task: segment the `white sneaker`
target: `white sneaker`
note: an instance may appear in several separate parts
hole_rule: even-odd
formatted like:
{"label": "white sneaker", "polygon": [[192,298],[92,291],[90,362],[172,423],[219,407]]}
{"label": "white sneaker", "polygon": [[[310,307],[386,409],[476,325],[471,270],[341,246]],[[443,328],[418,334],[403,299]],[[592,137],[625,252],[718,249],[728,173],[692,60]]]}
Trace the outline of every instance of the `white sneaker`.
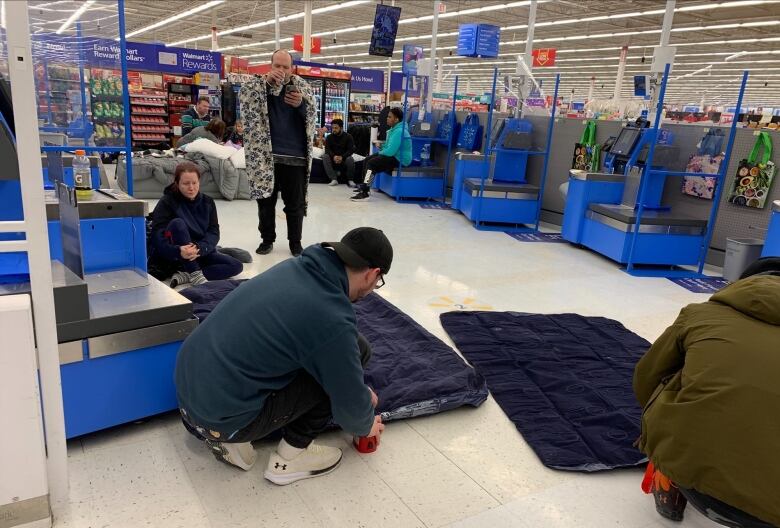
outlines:
{"label": "white sneaker", "polygon": [[276,451],[270,455],[267,468],[263,474],[266,479],[278,485],[286,485],[302,479],[310,478],[328,474],[337,468],[342,458],[342,449],[312,443],[292,460],[287,460],[281,457]]}
{"label": "white sneaker", "polygon": [[211,450],[216,459],[225,463],[233,465],[247,471],[251,469],[255,463],[257,455],[255,450],[250,442],[238,443],[233,443],[217,442],[206,438],[206,443]]}
{"label": "white sneaker", "polygon": [[356,186],[355,182],[351,180],[349,180],[347,184],[347,186],[351,188]]}
{"label": "white sneaker", "polygon": [[338,186],[339,184],[337,180],[331,180],[333,181],[329,182],[328,186]]}

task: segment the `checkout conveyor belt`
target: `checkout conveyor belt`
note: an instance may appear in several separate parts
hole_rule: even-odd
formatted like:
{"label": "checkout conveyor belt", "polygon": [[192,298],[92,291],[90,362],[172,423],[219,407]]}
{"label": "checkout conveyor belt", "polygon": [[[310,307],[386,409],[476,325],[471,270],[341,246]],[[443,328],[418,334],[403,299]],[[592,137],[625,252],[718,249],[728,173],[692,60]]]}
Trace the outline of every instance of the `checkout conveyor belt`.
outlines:
{"label": "checkout conveyor belt", "polygon": [[[644,210],[639,229],[639,233],[653,233],[699,235],[706,231],[707,220],[693,217],[673,211],[657,210]],[[633,232],[637,221],[637,216],[635,208],[619,204],[590,204],[585,217],[625,232]]]}

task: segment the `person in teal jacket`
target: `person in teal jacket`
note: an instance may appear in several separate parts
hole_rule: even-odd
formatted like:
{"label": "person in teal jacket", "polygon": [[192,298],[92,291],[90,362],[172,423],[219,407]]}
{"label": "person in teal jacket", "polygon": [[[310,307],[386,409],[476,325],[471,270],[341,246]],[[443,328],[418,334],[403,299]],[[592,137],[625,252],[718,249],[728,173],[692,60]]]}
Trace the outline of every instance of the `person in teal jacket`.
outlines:
{"label": "person in teal jacket", "polygon": [[370,187],[376,174],[380,172],[391,173],[395,168],[408,166],[412,159],[412,144],[408,128],[404,122],[403,110],[395,107],[390,109],[387,118],[387,124],[390,128],[387,132],[387,138],[379,153],[368,156],[364,162],[365,174],[361,184],[359,182],[356,194],[350,199],[354,201],[364,201],[370,197]]}

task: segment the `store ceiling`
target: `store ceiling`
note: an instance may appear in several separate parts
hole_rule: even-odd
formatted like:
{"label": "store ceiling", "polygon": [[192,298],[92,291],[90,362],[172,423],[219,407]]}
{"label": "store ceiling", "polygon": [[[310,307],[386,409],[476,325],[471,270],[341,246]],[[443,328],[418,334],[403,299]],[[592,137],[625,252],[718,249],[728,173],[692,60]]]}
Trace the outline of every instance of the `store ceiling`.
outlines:
{"label": "store ceiling", "polygon": [[[743,69],[752,71],[747,97],[752,104],[780,107],[780,1],[729,1],[677,0],[670,44],[678,48],[667,100],[682,103],[734,103],[739,79]],[[559,50],[555,68],[535,68],[534,73],[549,88],[556,72],[561,74],[561,95],[582,99],[587,93],[591,77],[595,77],[595,97],[610,98],[613,93],[621,45],[629,46],[626,79],[648,72],[654,46],[659,44],[665,2],[658,0],[555,0],[538,3],[534,40],[536,48],[551,47]],[[211,49],[210,33],[212,25],[225,34],[218,36],[218,49],[224,53],[247,57],[254,62],[266,62],[274,48],[274,2],[270,0],[226,0],[151,30],[133,33],[207,4],[206,0],[125,0],[126,27],[130,40],[204,49]],[[486,0],[443,0],[444,10],[438,21],[438,56],[443,56],[446,76],[442,87],[447,90],[457,73],[461,92],[467,86],[475,93],[489,90],[494,66],[503,74],[514,73],[517,55],[524,51],[530,2]],[[376,1],[313,1],[312,33],[322,37],[322,53],[311,60],[367,68],[387,68],[387,59],[367,55]],[[394,0],[402,10],[393,67],[399,69],[401,44],[414,43],[430,48],[433,5],[431,0]],[[456,35],[460,23],[496,24],[502,28],[499,59],[472,59],[455,56]],[[282,47],[291,46],[292,34],[303,33],[303,1],[280,0]],[[56,11],[61,20],[82,3],[68,0],[59,2],[30,2]],[[116,9],[114,1],[99,0],[82,16],[85,20]],[[622,94],[630,96],[634,85],[625,81]],[[105,19],[101,30],[108,31],[112,20]],[[52,13],[35,15],[50,20]],[[682,76],[710,67],[687,78]]]}

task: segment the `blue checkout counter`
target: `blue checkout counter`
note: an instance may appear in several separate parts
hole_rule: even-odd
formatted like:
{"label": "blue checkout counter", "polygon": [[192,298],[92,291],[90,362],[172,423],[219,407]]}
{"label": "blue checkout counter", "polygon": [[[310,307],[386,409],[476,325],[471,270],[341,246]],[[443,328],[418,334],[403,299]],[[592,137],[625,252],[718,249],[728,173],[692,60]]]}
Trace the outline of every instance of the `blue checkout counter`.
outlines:
{"label": "blue checkout counter", "polygon": [[765,242],[761,257],[780,257],[780,200],[775,200],[772,205],[772,212]]}
{"label": "blue checkout counter", "polygon": [[[639,183],[639,176],[635,174],[627,176],[620,174],[592,173],[571,169],[561,237],[568,241],[585,246],[622,264],[628,263],[632,234],[636,231],[637,216],[634,204]],[[648,265],[697,265],[706,230],[707,220],[667,210],[645,210],[637,233],[633,257],[635,262]]]}
{"label": "blue checkout counter", "polygon": [[[458,130],[454,123],[448,135],[443,135],[441,122],[437,125],[431,122],[416,122],[416,112],[412,117],[411,128],[412,160],[422,160],[422,150],[428,145],[429,164],[422,164],[399,168],[389,173],[384,172],[376,174],[371,188],[378,190],[400,202],[406,201],[445,200],[446,184],[448,177],[449,154],[453,140],[452,130]],[[434,149],[437,144],[440,148],[438,154],[445,153],[441,162],[443,166],[438,166]]]}
{"label": "blue checkout counter", "polygon": [[[60,357],[66,433],[69,438],[172,410],[177,407],[173,375],[176,357],[181,343],[197,326],[190,301],[146,273],[146,202],[118,193],[95,191],[90,200],[62,202],[53,191],[47,191],[46,204],[52,260],[55,309]],[[0,286],[0,295],[27,292],[30,288],[29,282],[8,280],[9,274]],[[19,276],[27,273],[27,269],[18,269]]]}
{"label": "blue checkout counter", "polygon": [[[636,123],[624,127],[607,153],[605,166],[612,169],[613,173],[590,173],[579,170],[570,170],[562,231],[562,237],[569,242],[584,246],[628,267],[630,272],[635,273],[633,266],[650,266],[644,273],[661,276],[688,271],[673,269],[678,266],[692,266],[700,263],[707,232],[707,220],[665,207],[661,202],[667,173],[662,167],[678,163],[679,157],[678,148],[668,144],[656,144],[651,169],[646,165],[649,147],[655,140],[656,129],[647,128],[647,122],[640,119]],[[645,188],[642,216],[638,214],[641,189]],[[653,270],[653,266],[663,268]]]}
{"label": "blue checkout counter", "polygon": [[529,156],[546,152],[531,150],[531,122],[522,119],[510,118],[497,121],[492,132],[490,155],[462,153],[456,155],[452,202],[452,208],[460,211],[479,229],[523,230],[537,223],[540,204],[540,187],[527,183],[526,170]]}

